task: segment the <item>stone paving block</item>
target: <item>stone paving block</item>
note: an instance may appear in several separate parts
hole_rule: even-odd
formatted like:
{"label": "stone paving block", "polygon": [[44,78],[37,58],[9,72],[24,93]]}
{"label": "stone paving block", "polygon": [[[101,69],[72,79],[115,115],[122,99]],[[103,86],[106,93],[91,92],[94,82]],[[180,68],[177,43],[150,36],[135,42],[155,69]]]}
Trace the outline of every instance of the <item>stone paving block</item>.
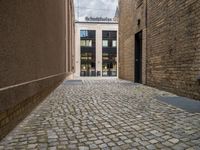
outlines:
{"label": "stone paving block", "polygon": [[77,148],[78,147],[74,144],[71,144],[66,147],[70,150],[76,150]]}
{"label": "stone paving block", "polygon": [[89,150],[89,147],[83,146],[81,146],[77,149],[82,150]]}
{"label": "stone paving block", "polygon": [[91,144],[89,145],[90,149],[95,149],[99,147],[95,144]]}
{"label": "stone paving block", "polygon": [[98,146],[102,149],[104,149],[108,148],[108,145],[104,143],[105,144],[101,144]]}
{"label": "stone paving block", "polygon": [[158,141],[154,139],[153,139],[149,141],[152,145],[153,144],[158,143]]}
{"label": "stone paving block", "polygon": [[98,145],[103,143],[103,141],[101,140],[97,140],[93,142],[96,142],[94,143]]}
{"label": "stone paving block", "polygon": [[173,138],[168,141],[174,144],[175,144],[179,142],[179,139],[177,139]]}
{"label": "stone paving block", "polygon": [[146,148],[149,150],[156,150],[156,147],[154,145],[150,144],[151,145],[147,145]]}
{"label": "stone paving block", "polygon": [[57,150],[57,147],[55,145],[54,147],[50,147],[47,149],[52,150]]}

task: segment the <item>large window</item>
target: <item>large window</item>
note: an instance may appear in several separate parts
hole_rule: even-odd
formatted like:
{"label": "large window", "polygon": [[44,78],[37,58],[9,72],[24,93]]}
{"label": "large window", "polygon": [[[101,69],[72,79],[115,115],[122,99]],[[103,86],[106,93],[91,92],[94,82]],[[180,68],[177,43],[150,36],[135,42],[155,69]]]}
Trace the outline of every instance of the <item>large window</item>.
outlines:
{"label": "large window", "polygon": [[96,74],[96,34],[95,30],[81,30],[80,33],[80,38],[81,58],[80,57],[81,61],[80,67],[81,71],[80,76],[95,76]]}
{"label": "large window", "polygon": [[105,76],[117,76],[117,32],[115,31],[103,31],[102,35],[103,37],[102,41],[103,45],[102,60],[102,75]]}

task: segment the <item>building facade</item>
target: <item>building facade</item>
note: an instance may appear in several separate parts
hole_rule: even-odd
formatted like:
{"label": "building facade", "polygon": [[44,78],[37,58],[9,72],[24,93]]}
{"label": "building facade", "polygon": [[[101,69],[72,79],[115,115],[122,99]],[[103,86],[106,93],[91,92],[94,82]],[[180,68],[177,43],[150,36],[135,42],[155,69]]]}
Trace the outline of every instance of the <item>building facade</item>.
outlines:
{"label": "building facade", "polygon": [[73,63],[74,31],[74,9],[72,0],[28,0],[13,0],[11,1],[0,1],[0,54],[0,139],[2,138],[13,128],[36,106],[68,76],[72,75],[74,62]]}
{"label": "building facade", "polygon": [[190,97],[196,99],[200,99],[200,80],[199,82],[200,74],[200,34],[199,30],[200,24],[200,2],[197,0],[186,1],[156,0],[152,1],[146,0],[126,0],[128,1],[119,0],[119,44],[119,78],[130,80],[175,93],[182,96]]}
{"label": "building facade", "polygon": [[106,76],[108,77],[113,76],[117,76],[118,74],[118,55],[117,57],[118,51],[118,44],[117,40],[118,36],[117,37],[118,31],[118,24],[116,23],[91,22],[90,22],[77,22],[75,25],[76,30],[75,33],[76,38],[75,49],[75,76],[78,77],[83,76],[81,77],[92,76]]}

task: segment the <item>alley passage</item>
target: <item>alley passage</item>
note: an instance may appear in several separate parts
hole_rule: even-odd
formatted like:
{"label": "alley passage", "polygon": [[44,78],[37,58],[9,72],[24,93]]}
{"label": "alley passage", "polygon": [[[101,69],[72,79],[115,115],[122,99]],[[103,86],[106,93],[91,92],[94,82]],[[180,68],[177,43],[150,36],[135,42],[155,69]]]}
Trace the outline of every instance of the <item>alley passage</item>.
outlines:
{"label": "alley passage", "polygon": [[97,149],[111,149],[116,150],[120,149],[124,150],[133,149],[178,149],[176,150],[186,149],[191,150],[193,149],[200,150],[200,114],[196,113],[189,113],[182,110],[166,104],[157,100],[156,97],[160,96],[167,97],[175,95],[152,88],[126,81],[110,78],[112,79],[85,79],[81,81],[66,81],[61,85],[20,124],[0,143],[0,149],[63,149],[74,150],[78,149],[82,150]]}

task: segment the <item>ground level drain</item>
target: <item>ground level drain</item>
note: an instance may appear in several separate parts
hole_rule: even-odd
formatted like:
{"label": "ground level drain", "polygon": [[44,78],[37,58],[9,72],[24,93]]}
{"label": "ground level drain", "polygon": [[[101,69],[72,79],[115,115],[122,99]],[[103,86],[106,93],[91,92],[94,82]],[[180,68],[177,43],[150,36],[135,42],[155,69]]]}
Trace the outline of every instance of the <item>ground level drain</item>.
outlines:
{"label": "ground level drain", "polygon": [[171,105],[182,109],[188,112],[195,113],[200,113],[200,101],[198,101],[191,99],[183,97],[182,97],[176,96],[178,97],[156,97],[156,99],[157,99]]}
{"label": "ground level drain", "polygon": [[65,83],[63,84],[70,85],[81,85],[82,84],[82,80],[67,80],[63,82]]}

